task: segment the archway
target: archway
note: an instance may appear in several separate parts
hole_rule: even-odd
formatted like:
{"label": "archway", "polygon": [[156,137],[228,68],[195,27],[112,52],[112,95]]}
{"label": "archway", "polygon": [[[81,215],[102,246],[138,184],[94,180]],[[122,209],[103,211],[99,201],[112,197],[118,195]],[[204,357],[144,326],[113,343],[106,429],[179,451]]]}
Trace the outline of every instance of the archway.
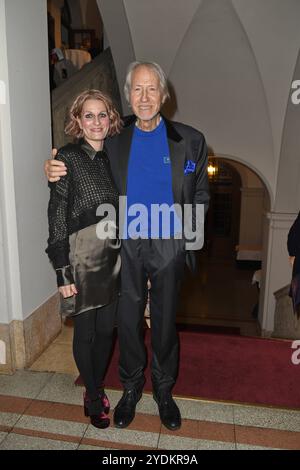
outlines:
{"label": "archway", "polygon": [[209,175],[210,191],[210,205],[207,216],[206,223],[206,247],[210,259],[215,260],[219,259],[224,260],[232,259],[235,254],[235,248],[238,244],[239,238],[240,204],[241,203],[240,190],[242,183],[241,176],[234,166],[230,164],[224,159],[210,159],[210,166],[213,170],[213,174]]}
{"label": "archway", "polygon": [[216,168],[216,173],[210,177],[211,202],[206,221],[206,234],[204,247],[198,256],[199,271],[194,278],[188,271],[183,285],[177,320],[180,323],[205,327],[248,335],[260,335],[260,330],[257,318],[259,294],[256,283],[252,283],[255,271],[261,269],[264,248],[264,214],[270,210],[270,194],[266,185],[256,172],[241,162],[221,156],[209,158],[210,165]]}

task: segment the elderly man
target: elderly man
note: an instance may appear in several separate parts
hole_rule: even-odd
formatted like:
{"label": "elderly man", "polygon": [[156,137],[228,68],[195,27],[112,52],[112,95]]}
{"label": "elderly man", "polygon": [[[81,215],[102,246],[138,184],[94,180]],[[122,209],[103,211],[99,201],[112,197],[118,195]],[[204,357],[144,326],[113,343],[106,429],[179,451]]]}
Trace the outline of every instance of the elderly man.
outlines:
{"label": "elderly man", "polygon": [[[160,114],[161,107],[169,96],[166,78],[160,66],[151,62],[135,62],[129,65],[124,91],[135,115],[126,119],[121,134],[107,140],[106,145],[114,178],[120,194],[127,197],[127,214],[132,214],[129,209],[142,205],[150,210],[133,236],[130,226],[132,219],[128,216],[127,224],[120,231],[123,236],[121,255],[122,260],[121,281],[122,288],[118,314],[118,331],[120,350],[119,374],[125,391],[114,412],[115,427],[124,428],[130,424],[135,415],[136,404],[140,400],[145,380],[146,353],[143,337],[143,319],[147,296],[147,279],[151,281],[150,299],[152,356],[151,373],[153,388],[153,396],[158,405],[161,421],[168,429],[175,430],[181,426],[180,412],[172,396],[171,392],[176,380],[178,368],[178,341],[175,319],[179,288],[186,260],[190,267],[195,265],[194,251],[186,251],[185,240],[178,237],[180,221],[176,212],[165,235],[164,227],[157,226],[151,218],[151,207],[164,204],[170,207],[175,204],[183,209],[188,204],[194,208],[198,205],[208,206],[207,151],[204,137],[199,131],[180,123],[170,122]],[[46,163],[46,172],[50,181],[56,181],[58,176],[65,174],[60,162],[52,161]]]}

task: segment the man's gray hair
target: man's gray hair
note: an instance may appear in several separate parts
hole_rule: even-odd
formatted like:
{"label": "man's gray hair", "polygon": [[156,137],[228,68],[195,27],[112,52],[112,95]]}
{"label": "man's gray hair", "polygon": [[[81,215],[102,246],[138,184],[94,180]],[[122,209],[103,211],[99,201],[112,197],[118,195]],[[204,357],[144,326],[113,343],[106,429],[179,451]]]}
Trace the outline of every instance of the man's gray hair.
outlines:
{"label": "man's gray hair", "polygon": [[154,62],[142,61],[137,61],[130,63],[128,67],[125,81],[124,90],[125,97],[128,103],[130,103],[130,95],[132,78],[132,74],[137,67],[142,66],[149,68],[155,72],[159,78],[159,82],[162,95],[162,103],[164,103],[167,98],[170,98],[166,76],[161,66]]}

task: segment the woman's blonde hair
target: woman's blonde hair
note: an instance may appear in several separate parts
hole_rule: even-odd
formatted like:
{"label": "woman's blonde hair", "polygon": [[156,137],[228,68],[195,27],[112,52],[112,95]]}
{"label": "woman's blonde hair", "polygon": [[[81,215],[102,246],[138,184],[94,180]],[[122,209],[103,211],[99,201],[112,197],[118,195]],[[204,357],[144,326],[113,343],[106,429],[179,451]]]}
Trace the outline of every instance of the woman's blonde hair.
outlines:
{"label": "woman's blonde hair", "polygon": [[98,90],[94,89],[89,89],[91,90],[86,90],[76,97],[69,111],[67,123],[64,130],[66,134],[74,137],[79,138],[83,137],[83,132],[80,128],[79,124],[77,120],[81,115],[84,103],[88,100],[98,100],[104,103],[110,120],[110,126],[108,136],[112,136],[120,132],[122,127],[122,122],[120,116],[111,99],[109,96]]}

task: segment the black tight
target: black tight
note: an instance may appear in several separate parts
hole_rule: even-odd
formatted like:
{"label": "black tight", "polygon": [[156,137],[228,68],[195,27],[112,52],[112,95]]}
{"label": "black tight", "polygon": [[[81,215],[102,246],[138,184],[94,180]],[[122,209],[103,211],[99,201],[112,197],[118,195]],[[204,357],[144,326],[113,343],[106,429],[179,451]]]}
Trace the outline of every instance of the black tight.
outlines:
{"label": "black tight", "polygon": [[83,381],[90,399],[95,400],[99,395],[99,391],[105,374],[112,348],[113,336],[116,315],[117,301],[115,301],[110,304],[103,307],[85,312],[77,315],[73,317],[74,321],[73,352],[74,358],[81,377]]}

